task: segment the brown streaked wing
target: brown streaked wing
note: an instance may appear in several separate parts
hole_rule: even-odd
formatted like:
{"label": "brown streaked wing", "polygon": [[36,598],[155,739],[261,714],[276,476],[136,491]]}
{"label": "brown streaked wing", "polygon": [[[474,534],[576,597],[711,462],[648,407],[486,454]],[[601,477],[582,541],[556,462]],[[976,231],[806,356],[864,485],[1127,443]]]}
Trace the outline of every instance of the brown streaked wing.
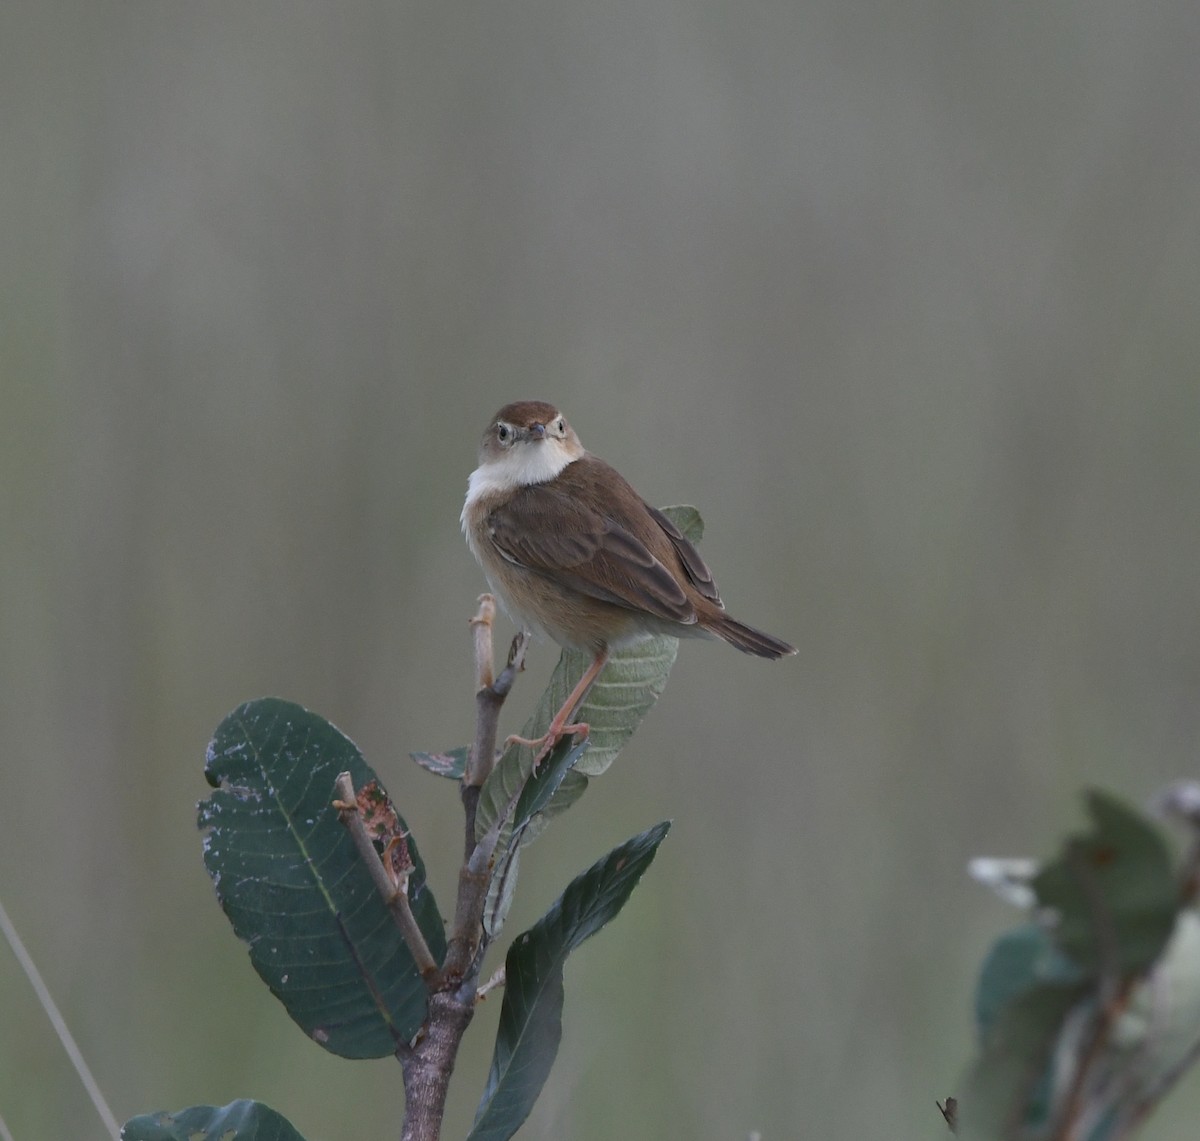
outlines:
{"label": "brown streaked wing", "polygon": [[646,611],[658,617],[687,624],[694,623],[697,615],[680,585],[668,569],[628,529],[582,503],[543,484],[525,486],[488,515],[488,534],[497,551],[506,559],[592,597],[633,610]]}
{"label": "brown streaked wing", "polygon": [[695,547],[667,516],[657,509],[646,505],[651,515],[671,541],[689,578],[703,597],[723,607],[717,586],[711,572],[699,554]]}

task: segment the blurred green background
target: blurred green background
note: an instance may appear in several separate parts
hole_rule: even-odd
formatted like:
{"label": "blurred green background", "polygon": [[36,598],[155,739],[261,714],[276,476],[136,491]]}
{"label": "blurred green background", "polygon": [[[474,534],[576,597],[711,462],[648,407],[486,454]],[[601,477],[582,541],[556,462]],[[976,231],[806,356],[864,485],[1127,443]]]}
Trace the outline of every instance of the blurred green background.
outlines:
{"label": "blurred green background", "polygon": [[[571,876],[630,834],[670,816],[676,827],[624,915],[569,963],[563,1052],[524,1137],[539,1138],[940,1137],[935,1098],[952,1092],[971,1049],[970,990],[985,946],[1017,917],[963,874],[971,854],[1046,854],[1079,815],[1078,789],[1099,783],[1138,801],[1196,766],[1200,678],[1200,5],[1165,3],[673,3],[668,0],[509,4],[75,3],[9,5],[0,34],[0,892],[119,1115],[255,1095],[283,1111],[309,1139],[396,1137],[403,1102],[397,1065],[337,1061],[301,1036],[259,981],[213,899],[194,822],[205,744],[220,718],[244,698],[278,693],[326,714],[360,744],[414,827],[445,908],[461,836],[457,796],[406,760],[408,750],[466,743],[472,714],[468,618],[484,582],[457,529],[478,437],[494,409],[514,398],[547,398],[654,503],[696,502],[709,524],[703,548],[734,614],[797,642],[800,656],[771,666],[715,644],[685,643],[666,695],[615,769],[527,855],[510,934],[535,919]],[[0,948],[0,1111],[18,1141],[102,1134],[8,951]],[[487,1004],[459,1061],[446,1136],[463,1136],[482,1087],[499,1003]],[[1194,1138],[1200,1079],[1190,1079],[1146,1131],[1154,1139]],[[557,654],[540,647],[508,708],[505,729],[517,729]]]}

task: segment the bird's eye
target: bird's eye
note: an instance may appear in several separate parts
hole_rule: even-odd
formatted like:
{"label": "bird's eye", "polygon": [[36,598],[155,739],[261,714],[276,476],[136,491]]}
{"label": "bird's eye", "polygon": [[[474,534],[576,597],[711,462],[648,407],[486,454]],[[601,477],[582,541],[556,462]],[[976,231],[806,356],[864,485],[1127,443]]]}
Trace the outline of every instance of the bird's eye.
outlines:
{"label": "bird's eye", "polygon": [[509,442],[511,435],[511,430],[508,425],[501,423],[497,426],[496,432],[498,441],[503,444]]}
{"label": "bird's eye", "polygon": [[565,430],[565,423],[561,415],[555,422],[554,426],[556,433],[563,434]]}

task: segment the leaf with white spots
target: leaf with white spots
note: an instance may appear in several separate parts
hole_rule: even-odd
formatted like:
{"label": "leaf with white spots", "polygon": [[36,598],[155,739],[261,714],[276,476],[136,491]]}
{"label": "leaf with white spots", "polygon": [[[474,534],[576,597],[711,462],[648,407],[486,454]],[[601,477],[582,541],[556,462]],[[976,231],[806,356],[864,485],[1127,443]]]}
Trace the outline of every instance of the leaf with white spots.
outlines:
{"label": "leaf with white spots", "polygon": [[[221,722],[208,749],[205,777],[215,790],[199,807],[199,826],[204,832],[204,859],[221,904],[237,935],[248,944],[252,965],[300,1027],[328,1051],[347,1058],[387,1057],[417,1032],[427,1013],[426,988],[392,918],[332,805],[338,773],[349,771],[357,790],[376,777],[353,742],[323,718],[295,704],[272,698],[245,703]],[[414,866],[407,887],[412,909],[436,960],[442,960],[445,944],[443,925],[414,838],[407,843]]]}

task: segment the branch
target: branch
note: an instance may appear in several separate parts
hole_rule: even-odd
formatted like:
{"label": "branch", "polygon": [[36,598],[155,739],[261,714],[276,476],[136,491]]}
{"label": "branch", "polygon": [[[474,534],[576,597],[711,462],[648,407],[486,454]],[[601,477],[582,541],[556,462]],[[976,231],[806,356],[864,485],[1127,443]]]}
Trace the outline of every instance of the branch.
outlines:
{"label": "branch", "polygon": [[[443,970],[447,980],[466,977],[477,953],[484,944],[483,918],[493,871],[495,851],[505,824],[512,815],[521,794],[520,787],[512,796],[506,808],[489,830],[472,848],[460,872],[455,916]],[[473,831],[473,814],[469,811],[470,835]]]}
{"label": "branch", "polygon": [[498,720],[501,708],[524,664],[529,635],[522,630],[511,643],[505,667],[497,677],[493,676],[493,628],[495,605],[493,596],[486,594],[479,598],[479,609],[472,621],[477,682],[476,703],[476,732],[461,787],[461,796],[464,808],[464,863],[460,871],[455,915],[448,940],[447,956],[443,968],[444,979],[450,983],[467,978],[482,941],[482,919],[491,873],[491,860],[498,837],[491,838],[490,844],[475,842],[476,818],[480,789],[494,766]]}
{"label": "branch", "polygon": [[474,1002],[462,1004],[453,993],[443,992],[430,995],[425,1035],[415,1048],[401,1056],[405,1093],[405,1115],[401,1141],[438,1141],[444,1112],[448,1086],[461,1040],[474,1014]]}
{"label": "branch", "polygon": [[1091,905],[1092,923],[1099,954],[1098,1011],[1091,1033],[1077,1063],[1064,1102],[1061,1121],[1054,1135],[1054,1141],[1073,1141],[1078,1135],[1078,1118],[1084,1107],[1084,1098],[1093,1066],[1101,1057],[1119,1017],[1126,1007],[1134,979],[1121,977],[1115,919],[1087,861],[1082,858],[1078,846],[1073,845],[1067,851],[1067,859]]}
{"label": "branch", "polygon": [[1109,999],[1101,998],[1094,1026],[1078,1061],[1065,1099],[1060,1123],[1053,1136],[1053,1141],[1073,1141],[1080,1136],[1079,1119],[1085,1106],[1084,1097],[1093,1067],[1101,1057],[1115,1026],[1127,1003],[1132,982],[1128,981],[1121,986],[1121,992]]}
{"label": "branch", "polygon": [[1128,1135],[1134,1134],[1150,1114],[1190,1068],[1200,1061],[1200,1039],[1192,1044],[1182,1057],[1159,1078],[1152,1087],[1135,1105],[1127,1117],[1126,1125]]}
{"label": "branch", "polygon": [[502,705],[523,666],[528,634],[523,631],[513,639],[505,668],[494,677],[492,631],[495,612],[494,598],[483,594],[472,622],[477,687],[475,736],[460,791],[465,813],[465,851],[446,956],[429,1002],[429,1010],[421,1038],[411,1047],[397,1052],[403,1068],[405,1091],[405,1118],[401,1141],[438,1141],[448,1086],[460,1043],[476,1007],[476,982],[486,944],[482,923],[496,838],[478,845],[475,838],[476,818],[480,789],[494,766],[498,718]]}
{"label": "branch", "polygon": [[[473,628],[477,685],[476,702],[476,733],[463,782],[464,789],[481,787],[494,765],[498,717],[501,708],[519,672],[523,671],[525,654],[529,640],[529,633],[523,630],[513,639],[505,668],[497,678],[493,678],[493,648],[492,631],[495,613],[495,603],[492,594],[480,595],[478,613],[470,621]],[[475,844],[473,834],[470,839],[470,847]]]}
{"label": "branch", "polygon": [[397,878],[383,863],[366,828],[349,772],[342,772],[334,783],[338,799],[334,801],[341,823],[347,827],[361,858],[386,906],[393,917],[420,973],[430,989],[435,991],[440,982],[440,972],[412,911],[407,892],[407,873]]}

